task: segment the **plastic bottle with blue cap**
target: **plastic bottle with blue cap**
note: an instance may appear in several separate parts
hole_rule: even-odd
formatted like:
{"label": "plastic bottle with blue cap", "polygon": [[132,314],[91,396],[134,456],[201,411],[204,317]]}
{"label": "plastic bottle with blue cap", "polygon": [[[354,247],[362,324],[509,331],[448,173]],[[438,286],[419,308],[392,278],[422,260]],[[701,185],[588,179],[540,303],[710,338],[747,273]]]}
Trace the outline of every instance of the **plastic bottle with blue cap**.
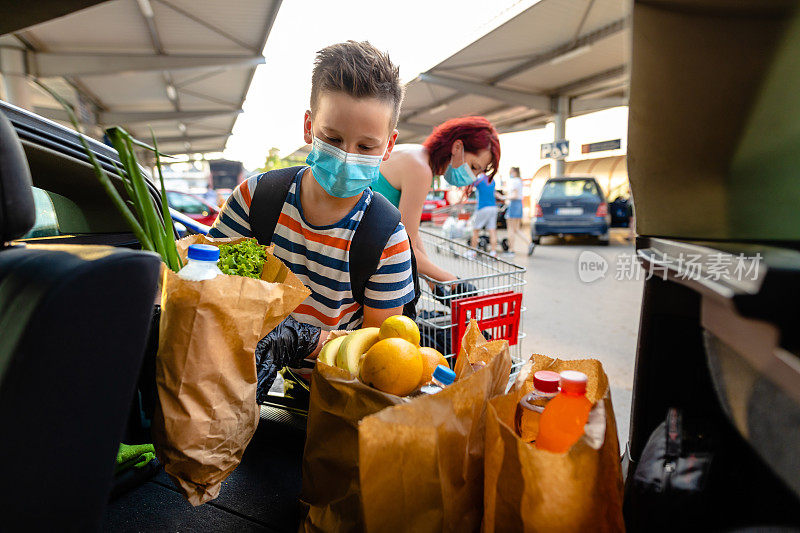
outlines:
{"label": "plastic bottle with blue cap", "polygon": [[432,374],[432,380],[430,384],[423,386],[420,390],[420,394],[434,394],[439,392],[451,384],[455,381],[456,375],[454,371],[444,365],[437,365]]}
{"label": "plastic bottle with blue cap", "polygon": [[178,272],[178,276],[183,279],[189,281],[202,281],[212,279],[219,275],[223,274],[217,265],[219,258],[219,248],[211,245],[197,244],[189,245],[188,252],[188,260],[186,265]]}

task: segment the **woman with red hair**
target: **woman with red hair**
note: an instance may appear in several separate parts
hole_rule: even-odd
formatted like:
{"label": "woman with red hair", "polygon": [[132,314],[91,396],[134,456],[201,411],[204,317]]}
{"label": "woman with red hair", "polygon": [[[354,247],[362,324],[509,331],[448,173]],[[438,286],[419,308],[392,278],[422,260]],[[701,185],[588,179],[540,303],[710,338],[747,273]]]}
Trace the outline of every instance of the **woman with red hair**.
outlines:
{"label": "woman with red hair", "polygon": [[449,120],[436,127],[422,145],[412,144],[396,145],[389,159],[381,163],[379,180],[371,186],[374,191],[381,193],[400,210],[402,222],[410,238],[417,262],[418,272],[438,281],[444,282],[456,280],[456,276],[434,264],[427,255],[419,235],[419,226],[424,201],[431,188],[434,176],[442,176],[449,185],[460,187],[471,185],[481,173],[485,173],[491,181],[497,169],[500,157],[500,149],[497,131],[487,119],[477,116],[468,116]]}

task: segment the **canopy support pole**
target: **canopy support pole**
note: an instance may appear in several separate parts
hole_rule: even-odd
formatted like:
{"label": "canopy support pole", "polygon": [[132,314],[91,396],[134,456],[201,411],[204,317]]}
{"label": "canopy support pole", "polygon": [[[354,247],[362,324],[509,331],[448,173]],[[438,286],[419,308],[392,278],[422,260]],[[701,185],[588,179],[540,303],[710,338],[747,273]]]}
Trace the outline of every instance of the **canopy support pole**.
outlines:
{"label": "canopy support pole", "polygon": [[10,103],[32,112],[32,96],[30,87],[27,80],[26,56],[24,49],[2,46],[0,50],[0,85],[3,94],[0,94],[2,98]]}
{"label": "canopy support pole", "polygon": [[[556,112],[554,118],[554,141],[560,141],[566,139],[565,131],[566,121],[569,115],[569,97],[564,95],[558,95],[556,105]],[[553,175],[556,177],[562,177],[565,173],[565,162],[563,158],[554,159],[554,171]]]}

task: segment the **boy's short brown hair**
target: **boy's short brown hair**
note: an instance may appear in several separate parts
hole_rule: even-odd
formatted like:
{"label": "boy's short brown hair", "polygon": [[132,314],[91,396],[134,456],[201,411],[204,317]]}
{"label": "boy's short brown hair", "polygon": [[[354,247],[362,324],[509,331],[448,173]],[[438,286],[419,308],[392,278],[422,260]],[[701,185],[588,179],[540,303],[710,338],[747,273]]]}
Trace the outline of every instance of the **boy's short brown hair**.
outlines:
{"label": "boy's short brown hair", "polygon": [[396,126],[404,94],[404,90],[399,77],[399,68],[393,65],[387,53],[382,52],[366,41],[361,42],[349,41],[328,46],[317,53],[312,76],[312,86],[310,102],[312,114],[316,110],[320,93],[324,91],[341,91],[355,98],[373,97],[390,103],[393,107],[391,129]]}

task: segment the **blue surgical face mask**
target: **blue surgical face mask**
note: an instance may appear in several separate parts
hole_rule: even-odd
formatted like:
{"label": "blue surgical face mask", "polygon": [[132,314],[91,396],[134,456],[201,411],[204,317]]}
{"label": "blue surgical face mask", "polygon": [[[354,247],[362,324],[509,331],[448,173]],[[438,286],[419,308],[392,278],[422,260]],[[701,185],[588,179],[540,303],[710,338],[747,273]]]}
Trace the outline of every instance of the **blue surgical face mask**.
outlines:
{"label": "blue surgical face mask", "polygon": [[313,139],[311,151],[306,159],[306,163],[310,166],[313,177],[326,192],[332,196],[340,198],[349,198],[360,194],[377,180],[379,176],[379,168],[384,155],[365,155],[347,152],[324,142],[315,136]]}
{"label": "blue surgical face mask", "polygon": [[[476,179],[471,167],[466,161],[463,145],[459,148],[461,153],[460,158],[464,163],[457,167],[453,167],[453,161],[456,156],[452,156],[449,164],[443,175],[444,179],[451,185],[458,187],[464,187],[472,184]],[[458,150],[458,146],[453,148]]]}
{"label": "blue surgical face mask", "polygon": [[476,179],[469,164],[466,162],[457,168],[453,168],[452,163],[450,163],[444,173],[444,179],[451,185],[458,187],[463,187],[472,184]]}

